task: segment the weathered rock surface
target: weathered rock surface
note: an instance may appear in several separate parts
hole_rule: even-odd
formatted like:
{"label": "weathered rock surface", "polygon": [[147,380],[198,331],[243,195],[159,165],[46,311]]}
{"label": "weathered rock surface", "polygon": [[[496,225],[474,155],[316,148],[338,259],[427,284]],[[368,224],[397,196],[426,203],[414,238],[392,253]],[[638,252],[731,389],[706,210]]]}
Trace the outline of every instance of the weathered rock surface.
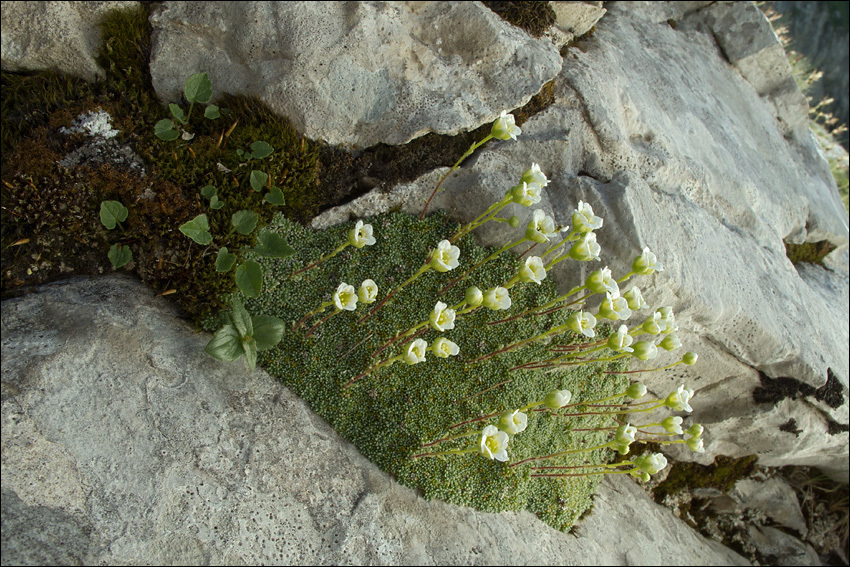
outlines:
{"label": "weathered rock surface", "polygon": [[559,72],[561,58],[548,38],[536,39],[507,23],[478,2],[237,2],[202,4],[187,2],[165,2],[151,18],[154,31],[150,68],[154,87],[164,101],[178,101],[187,76],[200,71],[209,72],[215,92],[255,94],[275,111],[290,118],[303,134],[335,144],[364,147],[378,143],[401,144],[428,132],[454,134],[493,119],[504,109],[523,105]]}
{"label": "weathered rock surface", "polygon": [[283,386],[261,371],[249,372],[242,361],[225,365],[202,353],[209,336],[194,334],[166,301],[130,278],[113,276],[96,279],[78,279],[42,287],[35,293],[2,304],[2,564],[104,563],[109,564],[508,564],[571,565],[594,564],[747,564],[740,556],[694,532],[656,504],[632,481],[621,478],[604,484],[592,512],[572,535],[556,532],[529,514],[488,514],[435,501],[427,502],[377,469]]}
{"label": "weathered rock surface", "polygon": [[95,61],[100,45],[100,32],[98,26],[103,15],[109,11],[137,6],[139,2],[129,1],[99,1],[85,2],[75,1],[41,2],[3,1],[0,9],[2,28],[2,68],[7,71],[23,71],[51,69],[92,81],[104,74]]}
{"label": "weathered rock surface", "polygon": [[[490,145],[471,167],[461,168],[447,180],[433,204],[469,221],[502,195],[533,162],[539,163],[551,181],[540,206],[566,224],[579,199],[590,203],[606,223],[598,233],[603,252],[601,264],[566,262],[555,273],[564,291],[582,282],[588,271],[608,265],[616,275],[628,272],[633,258],[646,245],[658,254],[666,269],[651,280],[636,280],[652,305],[671,305],[677,315],[685,348],[701,354],[697,367],[644,376],[654,392],[665,393],[684,380],[697,391],[694,419],[709,426],[705,453],[697,458],[706,464],[716,455],[758,454],[763,465],[810,464],[846,480],[848,468],[848,223],[827,164],[805,125],[804,111],[782,87],[753,86],[746,77],[760,76],[751,68],[745,73],[730,63],[714,37],[729,35],[713,28],[728,20],[757,22],[758,10],[748,3],[700,5],[615,3],[578,48],[570,48],[555,84],[556,103],[524,124],[519,140]],[[398,205],[417,214],[444,169],[386,194],[374,193],[316,219],[314,226],[327,226],[352,214],[363,216]],[[777,40],[768,26],[752,24],[724,44],[742,61],[768,61],[775,72],[790,73],[789,68],[778,70],[769,39]],[[838,247],[821,266],[790,263],[784,242],[829,241]],[[502,223],[489,223],[477,231],[482,243],[499,246],[520,236]],[[790,391],[774,379],[786,377],[801,386]],[[673,453],[682,458],[695,458],[688,450]],[[506,214],[530,215],[518,206]],[[753,52],[745,57],[743,45],[753,45]]]}

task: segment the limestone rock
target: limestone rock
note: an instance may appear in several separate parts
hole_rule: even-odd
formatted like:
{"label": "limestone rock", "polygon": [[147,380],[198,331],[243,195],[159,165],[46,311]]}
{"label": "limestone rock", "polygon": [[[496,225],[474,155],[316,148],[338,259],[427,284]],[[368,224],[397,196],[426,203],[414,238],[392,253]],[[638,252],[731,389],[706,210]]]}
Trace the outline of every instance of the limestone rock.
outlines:
{"label": "limestone rock", "polygon": [[208,71],[215,92],[255,94],[274,111],[291,119],[299,130],[311,138],[354,147],[366,147],[380,142],[398,145],[429,132],[454,134],[494,119],[503,110],[524,105],[560,69],[560,55],[546,38],[537,40],[502,20],[478,2],[239,2],[211,3],[167,2],[151,16],[154,36],[150,66],[154,86],[163,101],[178,101],[184,81],[192,73]]}
{"label": "limestone rock", "polygon": [[[602,263],[563,262],[554,274],[564,292],[583,281],[589,271],[608,265],[615,274],[624,274],[645,245],[657,253],[666,271],[635,281],[653,306],[672,305],[685,349],[698,352],[702,360],[693,369],[680,366],[662,374],[644,375],[654,393],[665,394],[684,380],[697,391],[694,419],[708,426],[705,455],[671,450],[675,456],[709,463],[717,453],[736,456],[758,454],[762,465],[810,464],[847,480],[848,454],[848,220],[825,159],[811,134],[785,137],[788,120],[779,121],[772,99],[766,98],[723,55],[716,44],[714,6],[682,12],[674,28],[662,17],[686,8],[674,3],[653,3],[648,15],[642,3],[615,3],[580,48],[570,48],[555,84],[556,103],[527,121],[518,140],[488,145],[472,167],[463,167],[449,177],[431,206],[445,208],[468,222],[502,196],[532,162],[539,163],[551,181],[539,206],[566,224],[579,200],[589,202],[606,223],[597,233],[602,251]],[[445,168],[386,194],[371,194],[316,219],[314,227],[340,221],[349,211],[365,216],[396,205],[417,214]],[[827,240],[839,247],[819,266],[790,263],[783,243]],[[476,232],[483,245],[501,245],[520,236],[504,223],[489,223]],[[751,25],[740,32],[754,34],[753,45],[766,45],[768,29]],[[834,376],[832,406],[819,400],[817,393],[827,386],[828,375]],[[798,390],[784,393],[779,378],[799,382]],[[506,214],[518,214],[524,223],[531,213],[515,205]],[[773,392],[757,404],[752,395],[760,387]],[[749,14],[746,2],[722,7]],[[782,429],[791,418],[799,425],[797,433]],[[599,299],[587,305],[594,311]]]}
{"label": "limestone rock", "polygon": [[95,58],[100,47],[100,34],[98,26],[103,15],[109,11],[134,7],[140,3],[133,1],[96,1],[90,2],[72,1],[38,2],[4,1],[2,7],[2,68],[6,71],[23,71],[52,69],[91,81],[104,74],[96,63]]}
{"label": "limestone rock", "polygon": [[398,485],[339,436],[292,393],[261,370],[250,373],[242,360],[223,364],[202,352],[209,337],[194,333],[166,301],[131,278],[112,276],[95,279],[77,279],[45,286],[30,295],[2,302],[2,564],[233,564],[511,564],[518,560],[538,565],[674,563],[741,566],[747,562],[718,543],[704,539],[654,502],[632,481],[623,477],[603,484],[593,511],[572,534],[558,533],[529,514],[489,514],[420,498],[413,490]]}

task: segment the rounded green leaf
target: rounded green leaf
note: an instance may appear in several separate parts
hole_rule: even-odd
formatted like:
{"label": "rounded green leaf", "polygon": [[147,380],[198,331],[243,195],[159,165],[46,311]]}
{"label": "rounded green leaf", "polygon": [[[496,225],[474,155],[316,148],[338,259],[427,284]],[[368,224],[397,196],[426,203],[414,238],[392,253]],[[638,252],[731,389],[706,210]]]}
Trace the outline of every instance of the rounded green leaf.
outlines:
{"label": "rounded green leaf", "polygon": [[204,114],[205,118],[212,120],[216,119],[220,117],[219,107],[215,105],[210,105],[206,107]]}
{"label": "rounded green leaf", "polygon": [[179,230],[198,244],[205,245],[209,244],[212,240],[212,236],[209,230],[208,220],[205,214],[201,214],[179,227]]}
{"label": "rounded green leaf", "polygon": [[162,140],[169,141],[177,139],[180,135],[178,131],[174,129],[173,123],[171,119],[162,119],[155,124],[155,135]]}
{"label": "rounded green leaf", "polygon": [[260,256],[276,258],[286,258],[292,256],[296,251],[288,244],[284,238],[273,232],[265,231],[259,234],[257,240],[257,244],[253,250]]}
{"label": "rounded green leaf", "polygon": [[119,222],[122,222],[127,219],[129,210],[117,201],[104,201],[101,203],[100,214],[101,222],[105,225],[107,229],[114,229]]}
{"label": "rounded green leaf", "polygon": [[251,233],[257,225],[258,219],[258,214],[249,210],[241,210],[233,214],[232,219],[232,224],[240,234],[247,235]]}
{"label": "rounded green leaf", "polygon": [[113,244],[108,251],[108,257],[114,269],[117,269],[129,263],[132,259],[132,251],[128,246],[119,244]]}
{"label": "rounded green leaf", "polygon": [[257,159],[262,159],[272,154],[275,149],[265,141],[256,141],[251,144],[251,148],[252,152],[250,157]]}
{"label": "rounded green leaf", "polygon": [[201,189],[201,193],[205,198],[209,200],[217,194],[217,190],[215,186],[208,184]]}
{"label": "rounded green leaf", "polygon": [[262,288],[263,275],[261,266],[256,261],[248,260],[237,268],[235,276],[237,285],[242,292],[248,297],[254,298],[258,297]]}
{"label": "rounded green leaf", "polygon": [[212,95],[212,91],[211,82],[207,73],[199,73],[189,77],[184,86],[184,93],[188,102],[193,103],[197,102],[202,103],[208,103]]}
{"label": "rounded green leaf", "polygon": [[258,192],[262,190],[268,180],[268,176],[265,172],[258,170],[252,170],[250,176],[250,184],[254,191]]}
{"label": "rounded green leaf", "polygon": [[254,338],[259,351],[267,350],[277,345],[282,338],[285,331],[285,323],[280,319],[272,316],[264,315],[258,315],[252,318],[254,333]]}
{"label": "rounded green leaf", "polygon": [[221,209],[224,205],[224,202],[220,201],[217,196],[213,196],[211,200],[210,201],[210,207],[215,210]]}
{"label": "rounded green leaf", "polygon": [[276,205],[285,205],[285,199],[281,189],[277,186],[273,186],[268,193],[265,194],[265,200],[271,204]]}
{"label": "rounded green leaf", "polygon": [[241,343],[241,338],[235,327],[231,324],[226,324],[216,332],[204,350],[208,354],[219,360],[226,361],[232,361],[238,359],[244,353]]}
{"label": "rounded green leaf", "polygon": [[258,350],[256,342],[250,336],[242,339],[242,347],[245,354],[248,365],[251,370],[255,370]]}
{"label": "rounded green leaf", "polygon": [[254,331],[253,330],[252,318],[241,302],[235,299],[232,304],[232,309],[230,315],[232,321],[239,334],[242,339],[253,335]]}
{"label": "rounded green leaf", "polygon": [[186,118],[184,113],[182,109],[176,104],[170,102],[169,108],[172,115],[179,121],[184,124],[186,123]]}
{"label": "rounded green leaf", "polygon": [[232,268],[236,261],[236,255],[228,252],[227,247],[222,247],[219,251],[217,255],[215,267],[217,272],[228,272]]}

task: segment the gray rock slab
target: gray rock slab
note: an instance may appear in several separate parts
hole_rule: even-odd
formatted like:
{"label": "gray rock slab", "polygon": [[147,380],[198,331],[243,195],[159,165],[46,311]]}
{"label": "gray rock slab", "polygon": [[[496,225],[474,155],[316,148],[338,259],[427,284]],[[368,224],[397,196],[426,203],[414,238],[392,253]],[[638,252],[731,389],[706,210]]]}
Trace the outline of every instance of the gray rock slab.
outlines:
{"label": "gray rock slab", "polygon": [[[563,262],[553,273],[563,291],[582,283],[588,272],[608,265],[615,274],[625,274],[644,245],[655,251],[666,270],[636,281],[652,306],[671,305],[675,311],[685,349],[700,353],[698,366],[642,376],[653,391],[664,395],[683,381],[697,391],[693,418],[709,427],[704,455],[670,449],[671,454],[707,464],[718,454],[738,456],[758,454],[763,465],[811,464],[846,480],[848,471],[848,402],[848,218],[819,145],[810,133],[789,136],[771,98],[763,96],[725,56],[716,41],[709,7],[661,3],[614,3],[580,47],[569,48],[555,86],[556,103],[527,121],[518,140],[490,144],[472,165],[453,172],[432,204],[468,222],[503,195],[532,163],[538,163],[551,181],[538,207],[567,224],[579,200],[589,202],[606,223],[597,233],[602,249],[602,262]],[[384,193],[374,192],[313,220],[316,227],[397,207],[417,214],[446,168]],[[753,403],[755,388],[773,389],[771,378],[789,377],[813,388],[823,388],[830,373],[836,377],[841,403],[832,408],[811,396],[778,396],[776,403]],[[798,243],[827,240],[838,247],[820,266],[790,263],[784,242]],[[475,231],[482,244],[500,246],[522,235],[504,223],[490,223]],[[775,35],[759,25],[741,29],[757,35],[751,40],[760,46]],[[532,211],[513,205],[504,215],[518,214],[525,224]],[[681,17],[674,27],[663,18],[675,10]],[[782,429],[792,418],[799,425],[797,433]]]}
{"label": "gray rock slab", "polygon": [[3,1],[0,12],[2,51],[2,67],[4,71],[33,71],[51,69],[93,81],[104,73],[94,60],[100,47],[100,31],[98,26],[104,14],[115,9],[127,9],[140,5],[133,1],[95,1],[89,2],[71,1],[39,2]]}
{"label": "gray rock slab", "polygon": [[130,277],[110,276],[96,279],[79,279],[43,286],[33,294],[2,302],[2,564],[102,563],[111,564],[527,564],[549,565],[682,563],[686,564],[745,565],[745,560],[721,545],[703,538],[654,502],[632,481],[620,478],[603,484],[592,512],[571,535],[555,531],[528,513],[489,514],[425,499],[380,471],[287,389],[262,371],[249,372],[242,362],[224,364],[202,353],[209,336],[194,333],[170,304]]}
{"label": "gray rock slab", "polygon": [[562,59],[549,39],[535,39],[476,2],[226,2],[214,3],[166,2],[150,17],[154,32],[150,64],[153,86],[164,102],[178,102],[189,74],[205,71],[211,76],[214,93],[228,92],[256,95],[276,112],[291,119],[298,129],[309,137],[355,148],[367,147],[378,143],[401,144],[429,132],[454,134],[494,119],[503,110],[522,106],[558,73]]}

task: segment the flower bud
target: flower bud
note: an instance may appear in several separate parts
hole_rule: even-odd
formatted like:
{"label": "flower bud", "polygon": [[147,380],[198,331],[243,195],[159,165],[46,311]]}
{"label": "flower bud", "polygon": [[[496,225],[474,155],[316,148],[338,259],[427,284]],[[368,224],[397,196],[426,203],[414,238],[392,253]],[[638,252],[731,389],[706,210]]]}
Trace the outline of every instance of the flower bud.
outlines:
{"label": "flower bud", "polygon": [[571,392],[568,390],[553,390],[548,394],[544,400],[544,405],[550,409],[558,409],[570,403],[571,398]]}
{"label": "flower bud", "polygon": [[612,293],[619,292],[619,288],[617,282],[612,277],[610,269],[606,266],[605,268],[591,272],[587,277],[584,284],[587,289],[594,293]]}
{"label": "flower bud", "polygon": [[660,346],[666,350],[671,351],[681,347],[682,343],[675,334],[671,333],[666,336],[662,341],[660,341],[658,346]]}
{"label": "flower bud", "polygon": [[700,424],[696,423],[683,433],[690,435],[694,437],[701,437],[704,431],[704,427]]}
{"label": "flower bud", "polygon": [[633,337],[628,332],[626,325],[621,325],[617,332],[610,336],[607,341],[607,346],[617,352],[633,352],[633,350],[630,346],[633,341]]}
{"label": "flower bud", "polygon": [[693,352],[688,352],[683,355],[682,360],[683,363],[690,366],[694,365],[698,359],[698,354]]}
{"label": "flower bud", "polygon": [[479,288],[475,286],[471,286],[466,290],[465,301],[468,306],[472,307],[476,307],[482,304],[483,300],[483,293]]}
{"label": "flower bud", "polygon": [[634,259],[632,266],[632,271],[637,275],[650,275],[656,271],[664,271],[661,263],[657,261],[655,254],[650,251],[649,247],[645,247],[642,254]]}
{"label": "flower bud", "polygon": [[681,425],[683,421],[683,418],[679,416],[669,416],[662,421],[661,424],[667,432],[673,434],[682,435],[683,431]]}
{"label": "flower bud", "polygon": [[654,359],[658,353],[656,345],[650,341],[639,341],[633,344],[633,348],[634,352],[632,354],[637,358],[644,361]]}
{"label": "flower bud", "polygon": [[701,437],[691,437],[684,442],[692,451],[699,453],[703,453],[705,452],[703,440]]}
{"label": "flower bud", "polygon": [[518,227],[520,223],[520,219],[515,214],[513,217],[512,215],[508,221],[509,225],[513,228],[517,228]]}
{"label": "flower bud", "polygon": [[640,383],[631,383],[626,392],[626,396],[632,399],[639,399],[646,395],[647,391],[647,387]]}
{"label": "flower bud", "polygon": [[640,290],[638,287],[634,286],[627,291],[623,295],[626,299],[631,310],[636,311],[647,308],[649,306],[644,299]]}

